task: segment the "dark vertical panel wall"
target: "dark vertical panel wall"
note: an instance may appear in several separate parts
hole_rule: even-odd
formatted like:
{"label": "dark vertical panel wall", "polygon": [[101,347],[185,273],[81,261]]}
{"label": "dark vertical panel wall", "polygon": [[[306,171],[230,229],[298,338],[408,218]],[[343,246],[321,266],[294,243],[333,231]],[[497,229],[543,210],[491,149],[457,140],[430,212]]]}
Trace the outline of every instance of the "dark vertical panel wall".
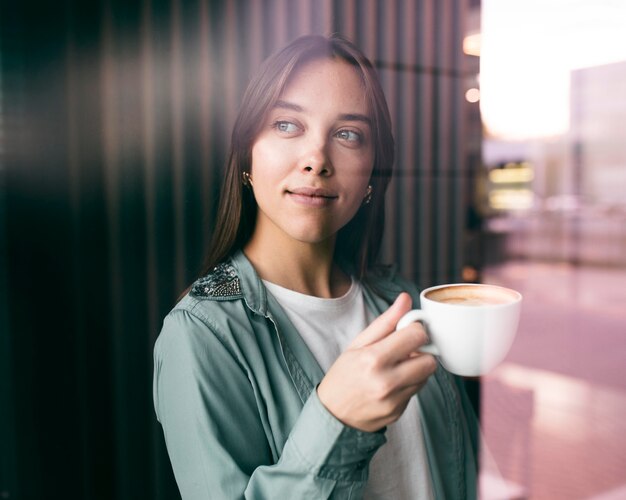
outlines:
{"label": "dark vertical panel wall", "polygon": [[152,347],[162,319],[200,268],[211,230],[228,139],[240,97],[251,72],[272,51],[301,34],[341,32],[354,40],[376,63],[388,97],[397,141],[396,179],[390,188],[385,259],[398,262],[403,272],[421,285],[460,279],[465,205],[462,38],[466,5],[464,0],[232,0],[219,2],[207,0],[105,0],[90,2],[67,0],[60,2],[2,2],[0,14],[1,101],[0,200],[0,357],[2,425],[1,498],[100,498],[104,499],[175,498],[177,494],[151,399]]}

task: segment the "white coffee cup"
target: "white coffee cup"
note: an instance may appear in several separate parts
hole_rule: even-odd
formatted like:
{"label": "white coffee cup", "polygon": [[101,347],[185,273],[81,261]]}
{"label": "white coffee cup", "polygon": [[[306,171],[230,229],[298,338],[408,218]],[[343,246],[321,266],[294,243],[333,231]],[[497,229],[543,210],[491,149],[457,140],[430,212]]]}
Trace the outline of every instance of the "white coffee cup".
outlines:
{"label": "white coffee cup", "polygon": [[401,318],[397,325],[397,330],[403,328],[412,322],[420,321],[424,324],[430,339],[430,343],[420,348],[420,352],[429,353],[439,357],[442,364],[450,372],[464,376],[476,376],[485,374],[501,363],[509,351],[516,334],[520,316],[522,297],[520,293],[514,290],[494,285],[484,284],[447,284],[424,289],[420,295],[421,308],[410,311]]}

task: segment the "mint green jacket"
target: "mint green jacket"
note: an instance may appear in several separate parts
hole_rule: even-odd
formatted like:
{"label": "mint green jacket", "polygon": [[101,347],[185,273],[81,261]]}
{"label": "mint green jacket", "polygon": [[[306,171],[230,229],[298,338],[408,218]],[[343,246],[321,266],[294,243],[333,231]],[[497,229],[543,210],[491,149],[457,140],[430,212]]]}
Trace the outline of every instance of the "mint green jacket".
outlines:
{"label": "mint green jacket", "polygon": [[[384,432],[367,433],[346,426],[332,416],[320,402],[315,389],[324,374],[311,353],[274,298],[268,293],[248,260],[240,251],[229,262],[223,263],[193,285],[190,291],[168,315],[155,345],[154,400],[157,417],[161,424],[176,480],[184,500],[229,499],[362,499],[371,458],[385,441]],[[422,425],[435,495],[439,499],[476,498],[476,444],[473,438],[473,415],[461,385],[440,366],[419,393]],[[368,278],[363,284],[366,304],[377,315],[385,311],[401,291],[409,292],[417,306],[417,290],[388,271]]]}

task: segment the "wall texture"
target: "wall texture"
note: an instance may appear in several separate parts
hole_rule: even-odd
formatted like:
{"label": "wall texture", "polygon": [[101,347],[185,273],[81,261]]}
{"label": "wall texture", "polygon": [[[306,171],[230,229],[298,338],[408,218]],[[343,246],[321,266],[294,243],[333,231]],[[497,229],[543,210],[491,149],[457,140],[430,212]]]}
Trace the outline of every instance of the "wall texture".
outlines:
{"label": "wall texture", "polygon": [[229,131],[249,75],[269,53],[300,34],[341,32],[362,47],[379,69],[394,121],[397,146],[396,178],[390,188],[385,259],[397,262],[404,274],[423,285],[460,279],[463,255],[467,175],[462,42],[466,0],[231,0],[219,2],[206,0],[105,0],[89,2],[67,0],[60,2],[2,2],[0,9],[0,121],[2,144],[0,152],[0,337],[2,498],[168,499],[177,497],[160,429],[154,418],[151,396],[152,347],[164,315],[198,272],[211,231]]}

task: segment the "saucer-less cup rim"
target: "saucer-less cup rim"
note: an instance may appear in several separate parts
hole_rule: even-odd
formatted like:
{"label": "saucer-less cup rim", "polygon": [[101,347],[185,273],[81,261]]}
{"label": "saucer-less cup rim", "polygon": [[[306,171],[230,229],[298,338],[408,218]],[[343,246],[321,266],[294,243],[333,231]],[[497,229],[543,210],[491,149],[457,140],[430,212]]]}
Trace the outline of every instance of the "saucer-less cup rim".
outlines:
{"label": "saucer-less cup rim", "polygon": [[[476,308],[490,308],[509,307],[513,304],[521,301],[523,297],[521,293],[513,289],[499,285],[484,283],[452,283],[433,286],[425,289],[420,293],[420,301],[426,300],[444,305],[446,304],[435,299],[427,297],[428,294],[441,289],[450,288],[459,288],[463,287],[474,288],[494,288],[511,296],[511,300],[501,304],[494,304],[476,305],[470,306]],[[452,306],[454,304],[447,304],[448,306]]]}

